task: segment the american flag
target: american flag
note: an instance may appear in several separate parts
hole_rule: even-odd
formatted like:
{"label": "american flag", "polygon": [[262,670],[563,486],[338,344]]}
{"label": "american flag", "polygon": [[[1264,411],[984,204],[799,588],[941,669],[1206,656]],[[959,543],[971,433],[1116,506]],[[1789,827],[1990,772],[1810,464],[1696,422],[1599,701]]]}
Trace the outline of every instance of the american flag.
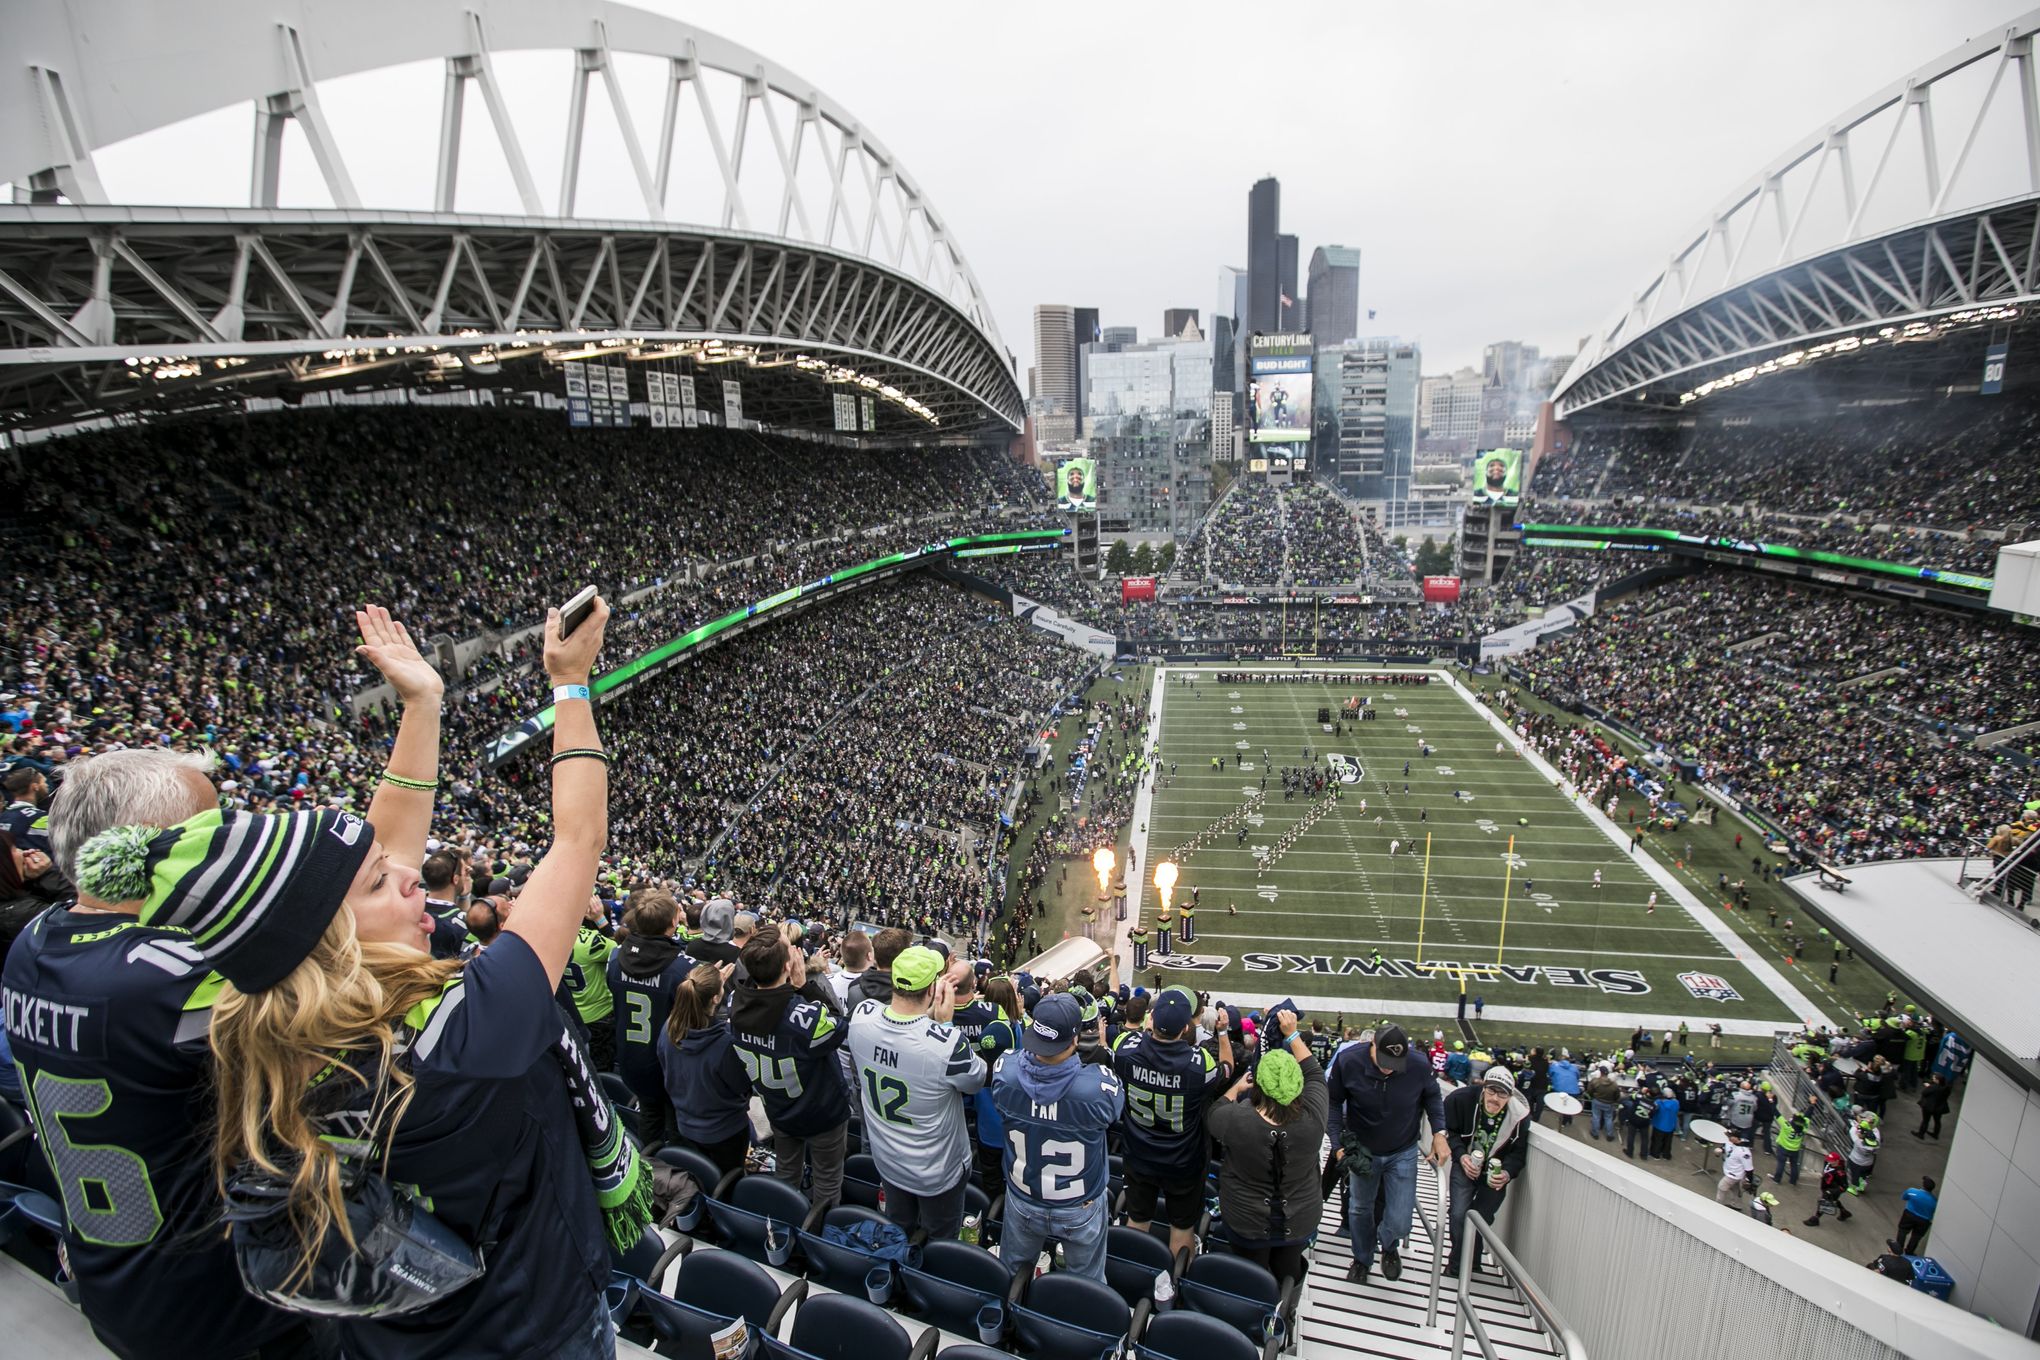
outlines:
{"label": "american flag", "polygon": [[1286,307],[1295,305],[1293,299],[1286,294],[1279,294],[1281,304]]}

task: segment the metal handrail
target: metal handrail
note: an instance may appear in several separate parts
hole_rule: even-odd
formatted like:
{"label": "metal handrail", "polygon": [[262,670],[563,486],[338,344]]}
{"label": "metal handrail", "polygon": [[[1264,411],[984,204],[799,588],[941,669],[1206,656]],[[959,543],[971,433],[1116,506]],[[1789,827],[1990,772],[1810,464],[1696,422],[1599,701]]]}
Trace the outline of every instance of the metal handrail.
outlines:
{"label": "metal handrail", "polygon": [[[1448,1160],[1447,1167],[1435,1169],[1438,1192],[1435,1218],[1425,1215],[1425,1221],[1431,1237],[1433,1261],[1427,1302],[1425,1328],[1436,1328],[1441,1293],[1443,1261],[1447,1250],[1446,1231],[1449,1224],[1449,1171],[1451,1164]],[[1420,1200],[1417,1205],[1419,1214],[1423,1215],[1423,1206]]]}
{"label": "metal handrail", "polygon": [[1463,1355],[1464,1338],[1469,1325],[1485,1360],[1498,1360],[1496,1349],[1473,1306],[1470,1285],[1472,1267],[1483,1241],[1559,1348],[1558,1354],[1569,1360],[1588,1360],[1582,1338],[1561,1318],[1511,1252],[1504,1246],[1490,1223],[1479,1212],[1469,1209],[1463,1221],[1463,1230],[1472,1233],[1472,1239],[1460,1253],[1456,1295],[1457,1301],[1451,1356],[1457,1360]]}

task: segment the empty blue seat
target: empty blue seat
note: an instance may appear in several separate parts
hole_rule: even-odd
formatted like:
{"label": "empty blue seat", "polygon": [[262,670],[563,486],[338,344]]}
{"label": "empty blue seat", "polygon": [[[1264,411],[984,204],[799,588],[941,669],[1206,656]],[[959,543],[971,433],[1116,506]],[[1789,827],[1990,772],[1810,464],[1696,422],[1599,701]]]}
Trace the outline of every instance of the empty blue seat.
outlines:
{"label": "empty blue seat", "polygon": [[1105,1283],[1121,1296],[1130,1307],[1152,1296],[1155,1278],[1172,1270],[1174,1262],[1167,1243],[1147,1233],[1123,1226],[1113,1226],[1108,1229]]}
{"label": "empty blue seat", "polygon": [[1023,1301],[1010,1309],[1019,1350],[1034,1360],[1092,1360],[1121,1344],[1138,1316],[1144,1319],[1151,1304],[1144,1300],[1135,1311],[1114,1290],[1096,1281],[1062,1271],[1035,1277],[1026,1286]]}
{"label": "empty blue seat", "polygon": [[[1287,1324],[1298,1281],[1278,1281],[1267,1269],[1243,1257],[1229,1255],[1200,1255],[1189,1264],[1178,1281],[1177,1292],[1180,1308],[1214,1317],[1239,1331],[1257,1346],[1268,1336],[1280,1336]],[[1271,1318],[1281,1321],[1271,1327]]]}
{"label": "empty blue seat", "polygon": [[810,1211],[809,1201],[797,1190],[769,1175],[743,1175],[725,1178],[706,1207],[727,1247],[759,1261],[781,1266],[790,1258],[797,1230]]}
{"label": "empty blue seat", "polygon": [[669,1294],[641,1285],[636,1296],[636,1311],[648,1318],[656,1334],[660,1354],[705,1357],[710,1354],[709,1337],[740,1316],[760,1332],[776,1330],[787,1311],[806,1295],[808,1283],[798,1280],[783,1290],[761,1266],[732,1252],[703,1249],[686,1255]]}
{"label": "empty blue seat", "polygon": [[1004,1262],[981,1247],[958,1241],[931,1240],[922,1247],[918,1262],[898,1268],[905,1311],[947,1331],[968,1336],[975,1334],[977,1314],[988,1303],[1002,1303],[1011,1287],[1013,1274]]}
{"label": "empty blue seat", "polygon": [[844,1294],[820,1294],[804,1300],[795,1315],[790,1340],[782,1341],[769,1332],[759,1334],[759,1360],[930,1360],[941,1337],[936,1328],[927,1328],[918,1341],[910,1345],[907,1331],[883,1309],[863,1299]]}
{"label": "empty blue seat", "polygon": [[850,1155],[845,1159],[842,1198],[844,1203],[875,1210],[880,1208],[880,1178],[874,1158],[869,1154]]}
{"label": "empty blue seat", "polygon": [[1192,1312],[1176,1311],[1157,1315],[1149,1321],[1133,1351],[1138,1360],[1271,1360],[1279,1343],[1272,1338],[1259,1348],[1226,1323],[1214,1317]]}

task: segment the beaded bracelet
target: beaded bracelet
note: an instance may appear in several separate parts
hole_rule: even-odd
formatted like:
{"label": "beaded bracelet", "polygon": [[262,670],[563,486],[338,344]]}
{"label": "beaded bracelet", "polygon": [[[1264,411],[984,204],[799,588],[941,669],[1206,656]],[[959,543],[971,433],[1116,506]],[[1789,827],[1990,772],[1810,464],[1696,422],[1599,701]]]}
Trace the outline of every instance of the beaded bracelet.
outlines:
{"label": "beaded bracelet", "polygon": [[383,782],[402,789],[431,792],[436,791],[436,781],[422,781],[396,775],[385,770],[380,777]]}
{"label": "beaded bracelet", "polygon": [[578,758],[591,758],[600,760],[607,767],[610,763],[610,757],[607,752],[597,748],[574,748],[556,753],[550,758],[549,767],[555,767],[563,761]]}

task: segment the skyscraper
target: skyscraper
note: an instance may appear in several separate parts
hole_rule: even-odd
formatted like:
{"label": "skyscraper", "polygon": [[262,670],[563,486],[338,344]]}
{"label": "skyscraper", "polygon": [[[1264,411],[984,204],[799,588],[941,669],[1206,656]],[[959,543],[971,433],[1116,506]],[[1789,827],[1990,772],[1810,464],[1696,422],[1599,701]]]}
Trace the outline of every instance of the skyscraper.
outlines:
{"label": "skyscraper", "polygon": [[1194,331],[1197,327],[1199,318],[1199,309],[1189,308],[1167,308],[1164,314],[1162,335],[1164,339],[1174,339],[1182,337],[1187,326]]}
{"label": "skyscraper", "polygon": [[1072,309],[1073,321],[1073,341],[1075,360],[1075,397],[1071,410],[1080,419],[1084,415],[1083,404],[1088,389],[1087,382],[1088,352],[1085,347],[1099,339],[1099,309],[1092,307],[1077,307]]}
{"label": "skyscraper", "polygon": [[1360,250],[1333,245],[1316,248],[1311,258],[1308,272],[1309,330],[1319,351],[1356,337],[1358,330]]}
{"label": "skyscraper", "polygon": [[1036,354],[1034,392],[1037,438],[1045,441],[1073,439],[1077,433],[1080,396],[1078,365],[1079,352],[1075,342],[1075,307],[1058,304],[1040,304],[1034,309]]}
{"label": "skyscraper", "polygon": [[[1237,320],[1245,332],[1274,332],[1280,328],[1280,294],[1278,248],[1280,187],[1276,178],[1269,177],[1256,182],[1250,191],[1249,203],[1248,278],[1248,311]],[[1291,276],[1293,280],[1294,265],[1292,257]]]}
{"label": "skyscraper", "polygon": [[1276,241],[1276,270],[1278,294],[1277,329],[1284,332],[1293,332],[1300,329],[1302,311],[1297,279],[1299,239],[1291,234],[1278,234]]}

